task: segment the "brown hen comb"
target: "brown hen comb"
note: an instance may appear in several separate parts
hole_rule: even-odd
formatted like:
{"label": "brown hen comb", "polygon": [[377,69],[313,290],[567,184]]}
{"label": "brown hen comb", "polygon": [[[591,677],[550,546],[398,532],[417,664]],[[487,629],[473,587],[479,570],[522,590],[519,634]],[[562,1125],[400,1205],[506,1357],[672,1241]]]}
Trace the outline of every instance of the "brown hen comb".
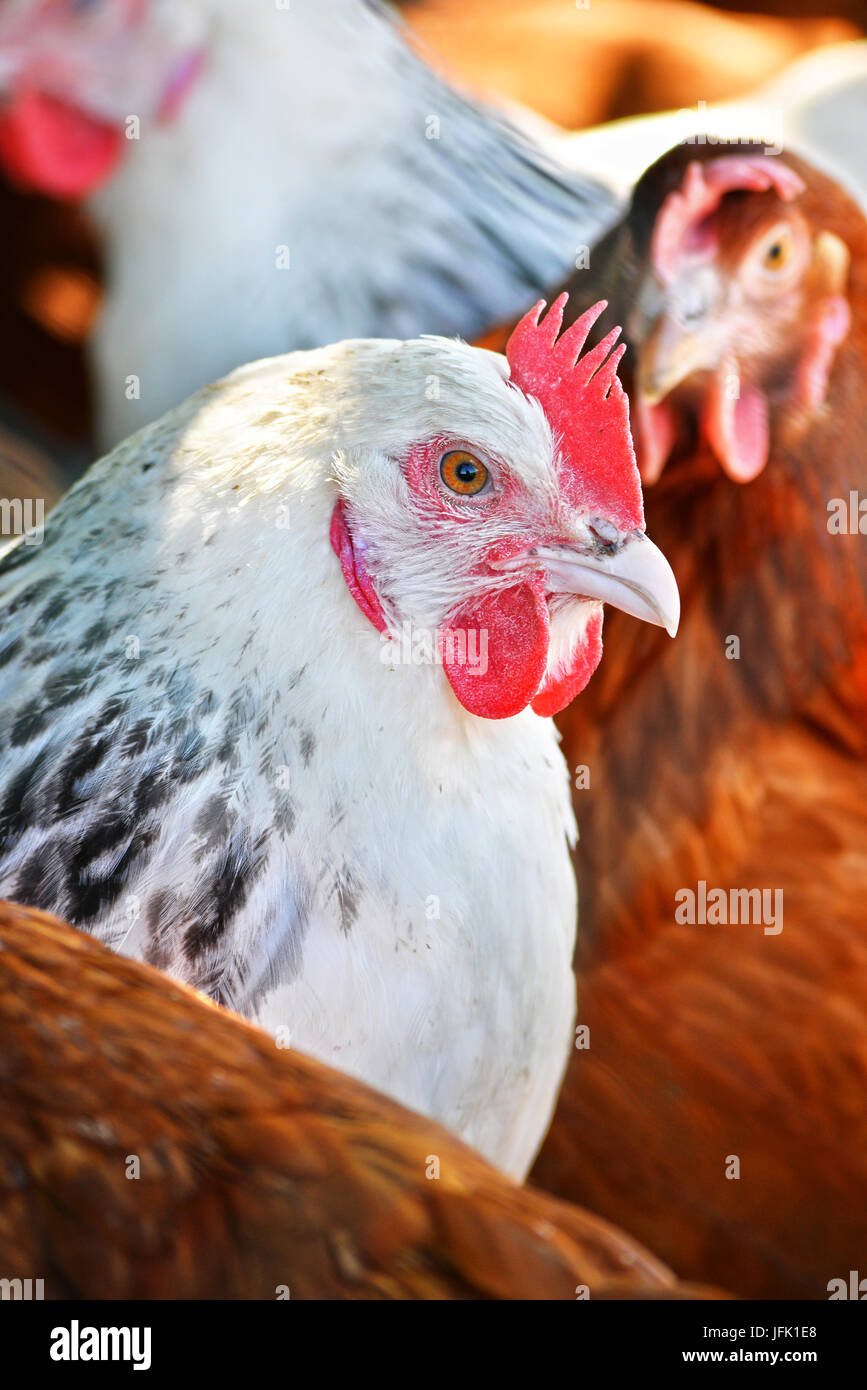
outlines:
{"label": "brown hen comb", "polygon": [[549,422],[559,449],[559,482],[565,500],[578,511],[605,517],[625,532],[644,527],[642,494],[629,425],[628,400],[616,372],[626,346],[613,347],[622,330],[615,328],[582,357],[581,353],[590,330],[608,305],[602,300],[586,311],[558,338],[568,294],[563,293],[556,299],[543,319],[539,316],[546,303],[542,299],[518,322],[505,348],[513,385],[539,401]]}
{"label": "brown hen comb", "polygon": [[752,154],[748,155],[724,155],[704,163],[694,160],[688,164],[681,185],[665,197],[654,225],[651,247],[651,263],[663,282],[670,283],[675,276],[679,257],[686,251],[715,250],[714,233],[707,220],[718,210],[725,194],[736,192],[765,192],[773,189],[784,203],[804,193],[805,185],[800,176],[776,156]]}

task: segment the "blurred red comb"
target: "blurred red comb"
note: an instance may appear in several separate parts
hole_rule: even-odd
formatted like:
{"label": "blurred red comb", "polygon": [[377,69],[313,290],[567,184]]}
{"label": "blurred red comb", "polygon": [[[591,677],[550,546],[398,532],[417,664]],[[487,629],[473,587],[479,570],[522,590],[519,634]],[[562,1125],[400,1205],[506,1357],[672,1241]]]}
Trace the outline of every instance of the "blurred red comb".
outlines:
{"label": "blurred red comb", "polygon": [[805,191],[805,184],[799,175],[776,156],[755,153],[750,155],[723,155],[704,163],[694,160],[688,164],[680,186],[665,197],[655,222],[651,245],[651,263],[665,283],[670,282],[676,273],[680,256],[687,252],[708,254],[716,250],[716,234],[707,221],[719,207],[725,195],[732,192],[765,192],[773,188],[783,202],[788,202]]}
{"label": "blurred red comb", "polygon": [[625,531],[644,527],[642,494],[629,425],[628,400],[616,372],[626,346],[613,347],[622,330],[615,328],[582,358],[581,354],[589,332],[608,304],[602,300],[584,313],[558,338],[568,294],[562,293],[543,318],[539,317],[546,304],[542,299],[518,322],[505,348],[513,385],[540,402],[559,448],[561,493],[573,508],[605,517]]}

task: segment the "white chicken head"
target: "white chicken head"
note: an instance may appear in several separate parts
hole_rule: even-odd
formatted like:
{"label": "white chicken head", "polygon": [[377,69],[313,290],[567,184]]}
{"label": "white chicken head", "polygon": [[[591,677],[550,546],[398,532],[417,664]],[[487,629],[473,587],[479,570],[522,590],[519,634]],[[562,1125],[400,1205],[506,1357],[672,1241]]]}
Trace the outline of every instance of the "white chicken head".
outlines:
{"label": "white chicken head", "polygon": [[332,465],[340,496],[332,516],[331,539],[350,592],[367,619],[384,635],[407,625],[433,632],[446,676],[460,703],[475,716],[505,719],[530,705],[540,716],[556,713],[584,687],[600,661],[603,601],[675,633],[680,612],[676,583],[667,561],[645,535],[641,492],[628,423],[628,402],[615,372],[624,348],[612,350],[619,328],[581,358],[586,335],[606,305],[598,303],[559,337],[565,294],[540,321],[541,302],[516,326],[505,358],[434,338],[400,345],[378,369],[385,374],[353,398],[376,403],[369,416],[343,422],[354,443],[337,451]]}

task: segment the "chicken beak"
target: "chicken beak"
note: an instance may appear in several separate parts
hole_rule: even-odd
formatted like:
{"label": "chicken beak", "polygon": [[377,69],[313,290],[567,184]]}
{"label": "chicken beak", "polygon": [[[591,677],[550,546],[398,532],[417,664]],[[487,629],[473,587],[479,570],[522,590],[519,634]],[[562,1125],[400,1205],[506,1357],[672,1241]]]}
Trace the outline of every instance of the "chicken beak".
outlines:
{"label": "chicken beak", "polygon": [[538,547],[533,557],[544,565],[551,592],[595,599],[608,603],[639,619],[664,628],[673,638],[677,632],[680,616],[680,597],[675,577],[666,558],[644,533],[636,530],[611,549],[584,551],[568,545]]}
{"label": "chicken beak", "polygon": [[657,405],[676,388],[696,372],[713,369],[718,363],[718,347],[702,330],[701,324],[696,332],[689,329],[673,315],[662,314],[637,352],[636,386],[647,406]]}

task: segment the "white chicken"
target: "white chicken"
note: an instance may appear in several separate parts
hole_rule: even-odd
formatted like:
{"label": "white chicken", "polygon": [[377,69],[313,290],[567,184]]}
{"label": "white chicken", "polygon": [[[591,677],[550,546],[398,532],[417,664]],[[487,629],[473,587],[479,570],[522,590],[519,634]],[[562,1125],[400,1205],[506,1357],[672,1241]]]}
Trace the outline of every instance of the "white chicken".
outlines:
{"label": "white chicken", "polygon": [[574,832],[567,774],[551,719],[587,682],[601,657],[602,600],[675,631],[679,599],[670,567],[644,534],[642,500],[612,335],[578,359],[599,304],[556,340],[564,299],[538,324],[538,308],[518,325],[505,358],[448,340],[359,341],[246,366],[138,434],[94,466],[48,517],[42,546],[21,542],[0,561],[0,895],[61,914],[124,953],[150,961],[264,1024],[286,1043],[326,1061],[448,1125],[511,1175],[524,1176],[548,1124],[571,1043],[576,902],[569,848]]}
{"label": "white chicken", "polygon": [[355,336],[410,336],[423,331],[473,337],[491,322],[520,314],[542,286],[563,277],[577,256],[616,217],[617,203],[600,184],[565,170],[501,115],[458,95],[410,48],[394,15],[367,0],[294,0],[290,6],[249,0],[90,0],[11,0],[0,17],[0,156],[17,182],[63,196],[85,195],[104,238],[108,294],[92,345],[101,442],[107,447],[183,399],[189,392],[247,360]]}

